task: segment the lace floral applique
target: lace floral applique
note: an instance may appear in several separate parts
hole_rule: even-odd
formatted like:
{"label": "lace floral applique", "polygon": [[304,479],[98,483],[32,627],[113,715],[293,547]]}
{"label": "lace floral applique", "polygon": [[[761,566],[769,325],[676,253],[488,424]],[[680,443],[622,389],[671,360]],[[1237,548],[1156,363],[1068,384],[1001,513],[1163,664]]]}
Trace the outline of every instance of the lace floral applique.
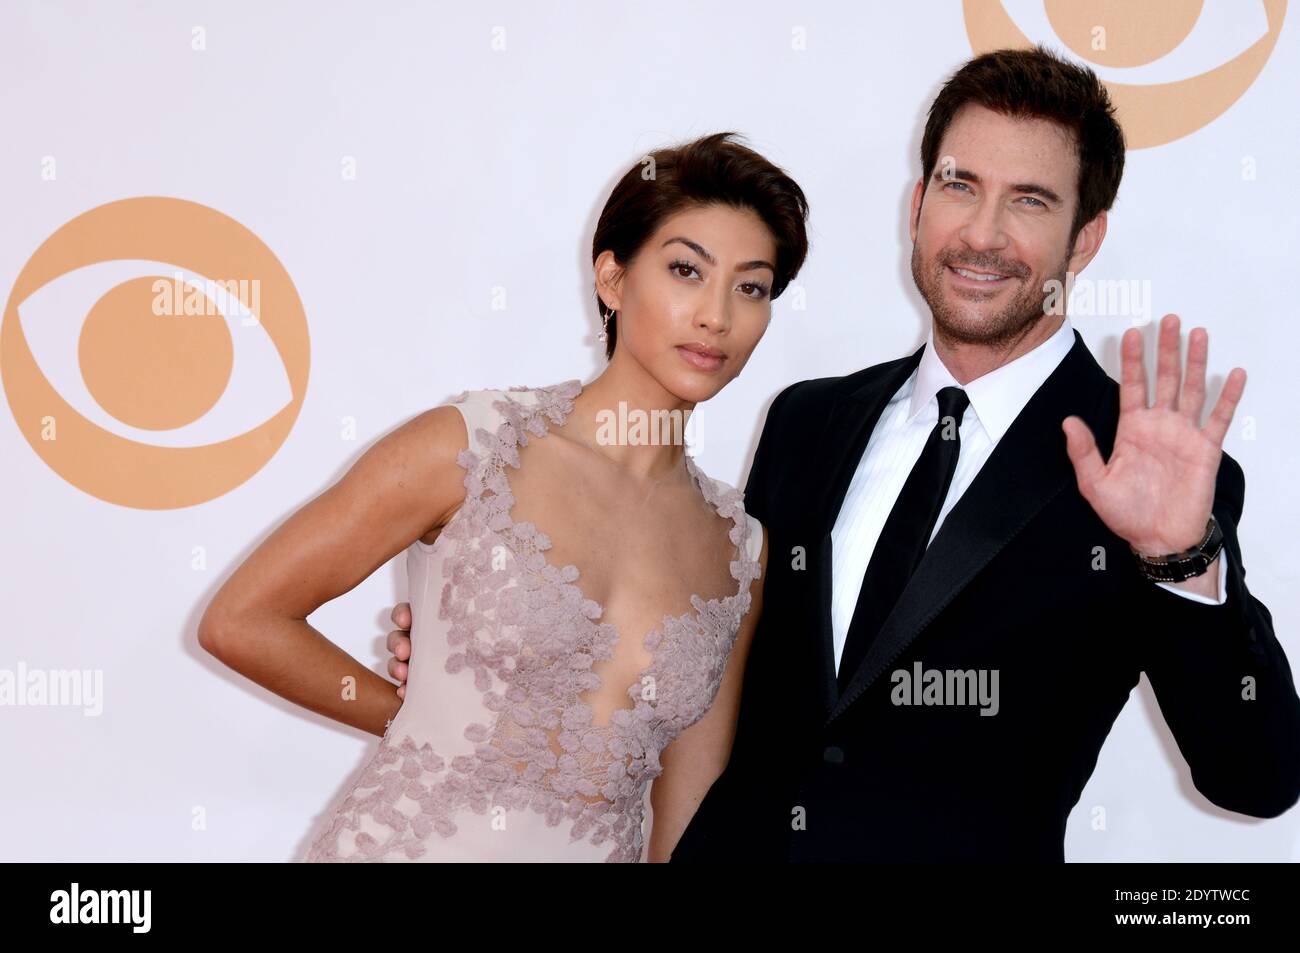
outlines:
{"label": "lace floral applique", "polygon": [[[638,861],[642,852],[643,800],[646,787],[661,771],[659,752],[707,710],[716,693],[741,620],[750,607],[749,584],[761,574],[758,562],[748,557],[749,526],[739,489],[717,487],[687,456],[686,463],[707,501],[735,524],[728,534],[741,556],[728,567],[738,586],[736,594],[717,599],[690,598],[692,612],[670,619],[643,638],[653,660],[627,692],[634,707],[615,709],[609,725],[594,725],[592,709],[578,697],[601,686],[594,663],[612,658],[619,635],[614,626],[600,621],[603,609],[576,586],[577,568],[551,566],[545,556],[552,542],[530,522],[514,522],[510,514],[514,501],[504,468],[520,468],[519,448],[564,421],[582,385],[575,380],[544,388],[513,387],[492,404],[503,417],[495,432],[480,427],[473,436],[483,452],[463,449],[456,462],[466,470],[464,503],[442,532],[453,548],[444,560],[439,619],[447,624],[448,674],[470,678],[481,695],[486,717],[463,729],[474,750],[445,762],[428,744],[418,747],[408,734],[399,741],[388,734],[329,830],[314,843],[311,854],[323,859],[336,858],[337,835],[345,828],[360,832],[359,815],[365,812],[392,831],[383,842],[362,831],[355,838],[357,854],[343,859],[376,860],[400,850],[413,860],[425,852],[424,838],[433,831],[450,838],[458,830],[452,817],[464,807],[483,815],[494,807],[535,810],[551,826],[571,822],[570,839],[612,845],[606,861]],[[528,389],[537,396],[534,405],[519,401],[509,394]],[[396,808],[403,795],[419,808],[415,814]],[[514,558],[493,559],[503,545]],[[651,697],[642,697],[647,676],[654,689]]]}

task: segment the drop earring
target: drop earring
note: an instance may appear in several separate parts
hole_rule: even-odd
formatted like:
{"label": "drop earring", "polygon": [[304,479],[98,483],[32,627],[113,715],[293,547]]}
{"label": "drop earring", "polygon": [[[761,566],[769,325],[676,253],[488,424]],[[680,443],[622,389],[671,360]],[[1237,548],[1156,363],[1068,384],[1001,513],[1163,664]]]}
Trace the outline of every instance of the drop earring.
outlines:
{"label": "drop earring", "polygon": [[604,315],[602,321],[602,331],[597,335],[597,340],[603,343],[608,340],[608,326],[610,318],[618,313],[611,310]]}

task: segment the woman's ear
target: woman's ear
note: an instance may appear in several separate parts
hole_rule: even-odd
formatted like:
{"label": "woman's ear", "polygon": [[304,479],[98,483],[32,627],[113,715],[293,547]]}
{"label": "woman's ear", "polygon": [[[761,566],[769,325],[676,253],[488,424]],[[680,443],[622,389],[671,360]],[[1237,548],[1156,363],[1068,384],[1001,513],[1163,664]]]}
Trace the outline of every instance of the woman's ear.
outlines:
{"label": "woman's ear", "polygon": [[600,253],[593,264],[593,268],[597,292],[607,308],[611,310],[621,310],[621,305],[619,295],[624,269],[617,261],[612,251],[607,249]]}

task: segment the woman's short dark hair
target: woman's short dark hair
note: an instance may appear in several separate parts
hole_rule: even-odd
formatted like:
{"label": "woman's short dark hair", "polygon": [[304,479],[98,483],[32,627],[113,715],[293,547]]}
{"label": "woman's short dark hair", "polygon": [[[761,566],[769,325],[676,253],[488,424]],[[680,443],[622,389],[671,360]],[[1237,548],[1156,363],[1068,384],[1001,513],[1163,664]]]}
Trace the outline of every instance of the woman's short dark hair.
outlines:
{"label": "woman's short dark hair", "polygon": [[1079,157],[1078,202],[1071,233],[1072,241],[1084,224],[1113,205],[1121,180],[1125,157],[1125,140],[1106,89],[1092,69],[1071,62],[1040,46],[1035,48],[995,50],[970,59],[945,83],[929,110],[921,146],[922,176],[927,180],[934,172],[943,135],[960,108],[970,102],[1015,118],[1040,118],[1054,121],[1072,132]]}
{"label": "woman's short dark hair", "polygon": [[[770,229],[776,244],[776,270],[770,296],[775,300],[799,272],[808,252],[805,226],[809,208],[804,193],[791,177],[756,152],[733,140],[737,132],[719,132],[673,147],[660,149],[648,154],[616,183],[597,222],[592,245],[593,264],[603,251],[610,250],[619,264],[626,267],[667,218],[679,212],[712,204],[724,204],[753,211]],[[608,321],[607,360],[614,354],[617,316]],[[602,319],[612,314],[597,294],[597,303]]]}

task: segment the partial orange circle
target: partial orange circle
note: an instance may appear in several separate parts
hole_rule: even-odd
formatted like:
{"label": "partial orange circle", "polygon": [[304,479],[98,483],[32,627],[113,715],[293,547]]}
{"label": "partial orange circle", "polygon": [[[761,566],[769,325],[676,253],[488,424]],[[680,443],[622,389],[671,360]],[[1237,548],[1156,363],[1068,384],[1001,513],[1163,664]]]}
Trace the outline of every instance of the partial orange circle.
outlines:
{"label": "partial orange circle", "polygon": [[[1142,85],[1105,82],[1129,149],[1156,147],[1189,135],[1218,118],[1242,96],[1259,75],[1277,43],[1287,7],[1287,0],[1261,0],[1268,25],[1267,33],[1239,55],[1204,73],[1174,82]],[[1118,56],[1139,60],[1167,47],[1183,28],[1191,8],[1165,7],[1166,0],[1150,3],[1151,9],[1173,10],[1173,22],[1152,27],[1151,37],[1138,36],[1143,28],[1133,25],[1144,22],[1146,3],[1103,4],[1095,0],[1045,1],[1049,15],[1055,11],[1054,27],[1074,36],[1069,45],[1078,55],[1101,65],[1124,65],[1095,58],[1095,54],[1080,49],[1085,21],[1097,17],[1097,11],[1111,11],[1121,25],[1120,36],[1113,39],[1108,29],[1108,46],[1118,42]],[[963,14],[972,49],[976,55],[1000,49],[1035,46],[1009,15],[1000,0],[963,0]],[[1076,5],[1092,14],[1069,13]]]}
{"label": "partial orange circle", "polygon": [[1157,60],[1176,49],[1190,34],[1202,11],[1204,0],[1144,0],[1140,4],[1127,0],[1045,0],[1045,10],[1052,27],[1063,43],[1079,57],[1102,66],[1121,68],[1141,66]]}

